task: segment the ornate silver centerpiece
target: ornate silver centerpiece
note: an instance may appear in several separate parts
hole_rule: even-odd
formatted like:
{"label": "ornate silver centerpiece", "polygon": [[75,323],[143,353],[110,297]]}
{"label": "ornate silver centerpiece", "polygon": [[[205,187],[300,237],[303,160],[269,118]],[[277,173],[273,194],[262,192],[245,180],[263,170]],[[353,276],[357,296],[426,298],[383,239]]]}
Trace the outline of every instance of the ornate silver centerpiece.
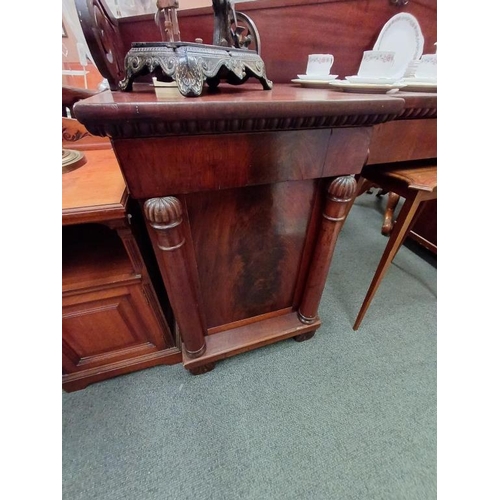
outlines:
{"label": "ornate silver centerpiece", "polygon": [[[204,83],[214,90],[222,81],[235,85],[242,84],[251,77],[257,78],[265,90],[272,89],[272,82],[266,77],[265,66],[258,52],[260,42],[255,25],[245,14],[235,12],[232,0],[212,0],[214,15],[213,45],[204,44],[199,40],[192,42],[181,42],[177,18],[178,0],[157,0],[157,12],[155,18],[162,36],[162,42],[135,42],[125,57],[125,78],[118,83],[122,91],[131,91],[136,77],[160,70],[166,81],[175,81],[181,94],[188,97],[201,95]],[[248,47],[253,43],[257,46],[255,51]],[[239,20],[245,22],[247,27],[238,25]]]}

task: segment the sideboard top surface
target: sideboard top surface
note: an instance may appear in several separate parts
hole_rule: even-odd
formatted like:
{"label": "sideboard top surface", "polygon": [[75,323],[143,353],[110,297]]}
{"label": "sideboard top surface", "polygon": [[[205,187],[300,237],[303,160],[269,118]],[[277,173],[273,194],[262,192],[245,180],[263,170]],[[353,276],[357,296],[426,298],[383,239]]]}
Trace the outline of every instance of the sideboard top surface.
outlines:
{"label": "sideboard top surface", "polygon": [[[329,89],[310,89],[287,84],[277,84],[271,91],[263,90],[259,84],[247,83],[239,86],[222,85],[217,93],[188,98],[178,95],[166,98],[157,97],[152,87],[131,92],[107,91],[78,102],[74,108],[77,119],[96,135],[106,135],[112,138],[209,133],[242,132],[269,130],[294,130],[306,128],[328,128],[358,126],[368,126],[394,119],[404,109],[405,103],[404,99],[390,95],[349,94],[336,92]],[[143,128],[128,128],[133,123],[157,124],[154,131]],[[181,125],[187,122],[192,123],[189,127]],[[158,124],[164,125],[164,130],[158,128]]]}

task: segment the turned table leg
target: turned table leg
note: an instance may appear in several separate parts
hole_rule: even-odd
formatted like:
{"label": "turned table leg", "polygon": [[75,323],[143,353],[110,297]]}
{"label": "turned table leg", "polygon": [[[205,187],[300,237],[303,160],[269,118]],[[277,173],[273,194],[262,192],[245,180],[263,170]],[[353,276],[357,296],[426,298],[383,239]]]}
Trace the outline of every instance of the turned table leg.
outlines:
{"label": "turned table leg", "polygon": [[145,202],[143,209],[145,217],[153,231],[150,232],[159,261],[161,273],[166,287],[174,314],[176,319],[187,356],[191,358],[196,358],[202,355],[206,349],[204,328],[198,298],[195,287],[195,278],[190,270],[189,257],[186,247],[186,228],[183,222],[182,205],[176,197],[151,198]]}
{"label": "turned table leg", "polygon": [[348,212],[352,204],[351,202],[356,193],[356,182],[353,176],[342,176],[334,179],[329,186],[321,226],[304,292],[298,313],[299,318],[303,323],[310,324],[316,320],[321,297],[325,286],[331,261],[338,236]]}
{"label": "turned table leg", "polygon": [[381,229],[382,234],[388,236],[391,232],[393,228],[394,222],[394,211],[400,199],[400,197],[397,193],[389,192],[388,195],[386,210],[384,215],[384,219],[383,223],[382,230]]}

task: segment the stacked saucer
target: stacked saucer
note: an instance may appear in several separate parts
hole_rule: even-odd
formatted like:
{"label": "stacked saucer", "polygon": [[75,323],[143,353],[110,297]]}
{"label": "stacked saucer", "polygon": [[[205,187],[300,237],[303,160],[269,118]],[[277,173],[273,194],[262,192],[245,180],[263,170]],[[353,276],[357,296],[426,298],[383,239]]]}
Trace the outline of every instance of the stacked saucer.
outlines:
{"label": "stacked saucer", "polygon": [[405,90],[410,91],[414,91],[437,92],[437,53],[435,54],[429,54],[423,55],[418,61],[418,63],[415,67],[414,75],[405,77],[402,81],[406,84]]}
{"label": "stacked saucer", "polygon": [[305,81],[315,81],[326,82],[334,80],[339,76],[337,75],[333,75],[327,74],[329,75],[319,74],[298,74],[298,79]]}

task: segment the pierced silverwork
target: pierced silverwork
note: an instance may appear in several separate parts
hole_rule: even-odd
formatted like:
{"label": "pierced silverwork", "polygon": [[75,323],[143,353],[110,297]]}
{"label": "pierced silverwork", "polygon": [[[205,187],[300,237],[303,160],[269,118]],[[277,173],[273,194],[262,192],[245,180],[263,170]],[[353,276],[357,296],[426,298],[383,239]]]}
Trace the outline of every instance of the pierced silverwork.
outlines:
{"label": "pierced silverwork", "polygon": [[186,42],[160,42],[156,43],[144,42],[135,42],[125,58],[126,76],[119,84],[120,89],[124,91],[132,90],[133,81],[136,77],[160,70],[164,77],[171,81],[176,81],[180,93],[187,97],[201,95],[205,80],[211,88],[217,87],[220,81],[225,80],[229,83],[235,85],[242,84],[251,77],[257,78],[265,90],[272,90],[272,83],[266,75],[264,62],[255,51]]}
{"label": "pierced silverwork", "polygon": [[271,90],[273,83],[267,78],[264,63],[260,56],[260,38],[256,27],[252,20],[244,14],[235,11],[233,0],[212,0],[214,20],[213,45],[206,45],[198,38],[195,43],[181,41],[176,11],[179,6],[178,0],[156,0],[158,11],[155,18],[161,32],[162,42],[155,43],[147,42],[134,42],[125,58],[125,76],[119,83],[119,88],[124,91],[131,91],[133,87],[133,80],[139,76],[155,73],[159,80],[176,81],[179,92],[186,97],[201,95],[205,81],[212,91],[223,81],[233,85],[242,84],[251,77],[257,78],[265,90]]}

